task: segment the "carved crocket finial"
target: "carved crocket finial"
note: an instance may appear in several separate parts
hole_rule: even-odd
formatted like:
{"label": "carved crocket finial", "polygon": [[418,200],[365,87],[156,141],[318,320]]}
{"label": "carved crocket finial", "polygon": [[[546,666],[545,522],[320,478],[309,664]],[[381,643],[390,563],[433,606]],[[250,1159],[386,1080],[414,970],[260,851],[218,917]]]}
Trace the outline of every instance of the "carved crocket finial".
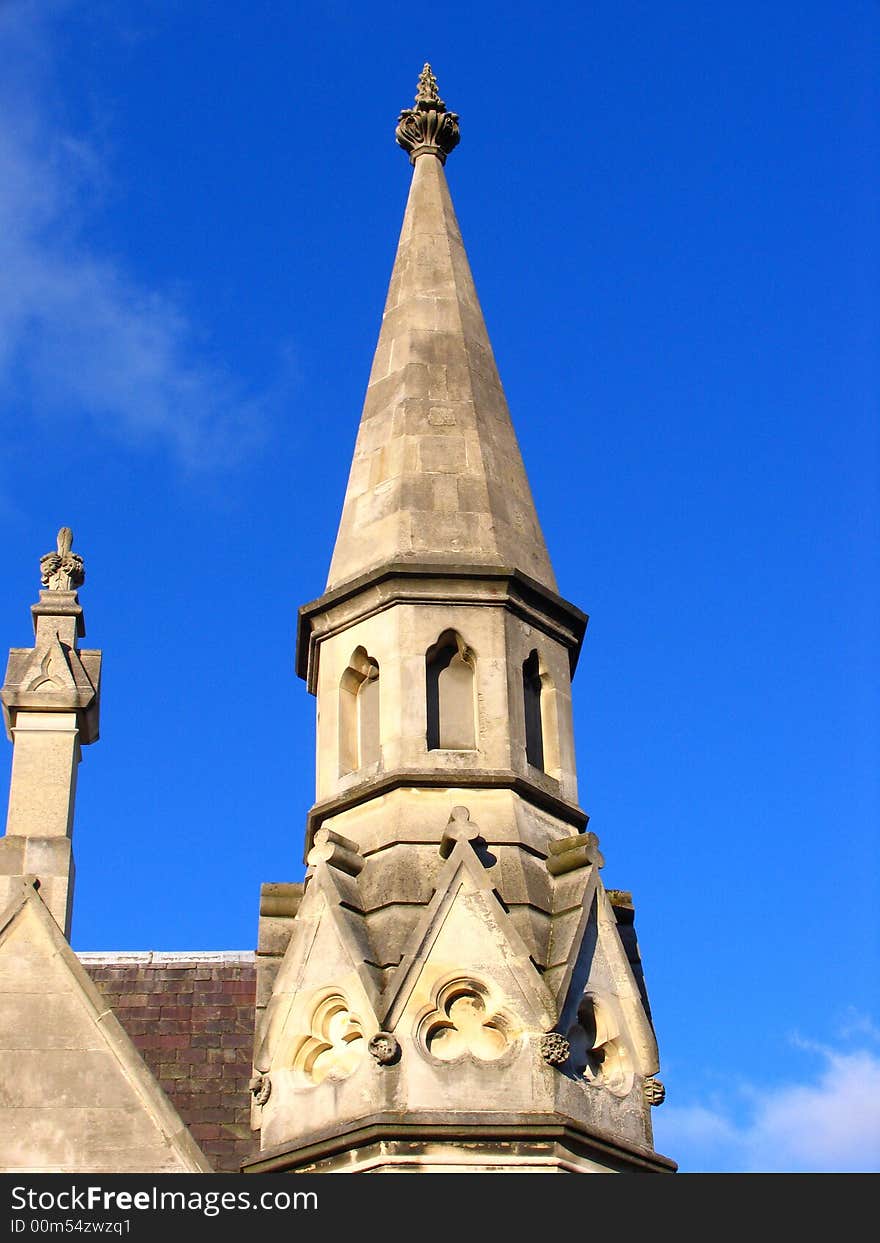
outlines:
{"label": "carved crocket finial", "polygon": [[426,62],[419,77],[417,91],[414,98],[417,105],[428,108],[432,107],[439,111],[445,111],[445,103],[439,96],[437,80],[432,71],[430,64]]}
{"label": "carved crocket finial", "polygon": [[41,584],[49,590],[60,591],[75,591],[84,581],[84,566],[82,558],[72,551],[73,533],[69,527],[61,527],[57,537],[57,551],[46,554],[40,560]]}
{"label": "carved crocket finial", "polygon": [[396,131],[396,140],[401,147],[408,152],[413,165],[420,155],[428,154],[436,156],[444,164],[447,155],[460,141],[458,115],[447,111],[445,103],[439,96],[437,82],[430,65],[426,62],[419,77],[414,108],[404,109],[400,114]]}

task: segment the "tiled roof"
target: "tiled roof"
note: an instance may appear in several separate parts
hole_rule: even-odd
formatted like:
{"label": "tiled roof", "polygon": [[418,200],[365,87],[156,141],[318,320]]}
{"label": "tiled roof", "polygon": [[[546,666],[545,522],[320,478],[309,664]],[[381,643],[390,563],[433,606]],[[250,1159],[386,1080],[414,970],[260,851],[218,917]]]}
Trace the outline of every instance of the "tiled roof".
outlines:
{"label": "tiled roof", "polygon": [[243,952],[195,953],[85,953],[78,956],[185,1122],[193,1136],[217,1171],[237,1171],[242,1161],[256,1152],[260,1141],[250,1127],[250,1093],[248,1087],[252,1067],[255,1002],[255,954]]}

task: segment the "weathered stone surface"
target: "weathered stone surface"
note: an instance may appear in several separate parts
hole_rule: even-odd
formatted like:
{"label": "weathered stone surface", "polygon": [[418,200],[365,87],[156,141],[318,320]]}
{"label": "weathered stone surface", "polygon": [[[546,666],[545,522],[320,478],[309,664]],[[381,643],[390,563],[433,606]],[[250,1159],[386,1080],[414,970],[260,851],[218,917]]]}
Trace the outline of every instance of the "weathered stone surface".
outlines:
{"label": "weathered stone surface", "polygon": [[92,983],[32,885],[19,880],[17,893],[0,917],[0,1168],[5,1172],[208,1172],[210,1166],[119,1022]]}
{"label": "weathered stone surface", "polygon": [[[652,1033],[595,866],[585,865],[552,879],[542,858],[525,851],[529,870],[519,876],[543,874],[542,886],[520,894],[544,902],[546,911],[501,901],[495,874],[498,854],[522,848],[490,845],[457,803],[444,828],[435,830],[435,845],[398,843],[370,853],[355,878],[334,868],[330,858],[316,858],[268,1009],[258,1031],[257,1073],[272,1075],[273,1095],[259,1110],[262,1147],[280,1151],[287,1139],[294,1148],[333,1126],[353,1126],[365,1109],[456,1110],[491,1114],[500,1100],[524,1113],[553,1111],[564,1096],[566,1114],[640,1149],[650,1149],[649,1113],[641,1083],[657,1066]],[[394,1036],[401,1053],[393,1076],[382,1083],[373,1078],[363,1051],[380,1031]],[[560,1085],[548,1077],[545,1032],[559,1024],[559,1041],[574,1050]],[[560,966],[540,973],[534,965],[555,952]],[[363,967],[372,961],[384,974],[381,989]],[[346,887],[327,887],[332,872]],[[409,901],[388,902],[387,898],[405,893]]]}
{"label": "weathered stone surface", "polygon": [[[455,558],[516,567],[554,590],[554,579],[440,160],[428,152],[417,160],[368,389],[328,582],[328,589],[391,561],[417,558],[449,563]],[[440,480],[451,473],[465,489],[467,512],[457,512]]]}
{"label": "weathered stone surface", "polygon": [[244,1167],[244,1173],[539,1173],[543,1174],[636,1172],[667,1173],[675,1171],[675,1163],[655,1153],[649,1146],[629,1143],[597,1127],[586,1127],[557,1112],[518,1114],[500,1109],[489,1119],[476,1112],[438,1111],[410,1113],[403,1109],[392,1109],[360,1118],[355,1125],[327,1128],[294,1151],[283,1145],[262,1152]]}
{"label": "weathered stone surface", "polygon": [[254,1112],[263,1154],[248,1169],[600,1170],[670,1168],[653,1153],[644,1081],[656,1070],[656,1047],[636,976],[637,954],[628,956],[599,876],[603,859],[578,802],[570,685],[587,618],[558,596],[442,171],[436,117],[443,110],[431,78],[421,105],[406,115],[401,134],[415,171],[364,408],[326,593],[300,611],[297,668],[318,698],[317,795],[305,835],[309,874],[257,1033],[254,1072],[271,1078],[271,1094]]}
{"label": "weathered stone surface", "polygon": [[6,835],[68,838],[72,829],[77,771],[80,758],[79,732],[76,714],[72,712],[19,711],[13,729],[14,745]]}
{"label": "weathered stone surface", "polygon": [[[569,805],[574,816],[586,819],[578,806],[571,706],[569,650],[557,637],[510,613],[504,600],[483,596],[482,590],[462,600],[453,593],[450,582],[434,581],[431,598],[394,601],[346,624],[337,624],[321,641],[316,689],[321,706],[318,721],[317,758],[317,803],[348,793],[364,782],[399,773],[510,771]],[[473,657],[475,700],[473,707],[475,747],[459,749],[431,749],[426,732],[427,704],[426,655],[444,633],[454,632]],[[339,690],[357,650],[364,650],[379,669],[379,758],[368,773],[360,766],[349,769],[341,762],[343,697]],[[525,736],[522,667],[531,652],[537,652],[546,685],[545,729],[547,740],[545,767],[539,770],[528,761]]]}

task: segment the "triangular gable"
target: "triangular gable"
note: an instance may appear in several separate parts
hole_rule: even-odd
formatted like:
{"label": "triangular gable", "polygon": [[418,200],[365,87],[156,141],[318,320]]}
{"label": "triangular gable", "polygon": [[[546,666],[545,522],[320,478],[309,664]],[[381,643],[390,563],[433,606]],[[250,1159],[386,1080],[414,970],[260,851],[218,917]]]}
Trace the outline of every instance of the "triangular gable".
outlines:
{"label": "triangular gable", "polygon": [[630,1046],[636,1056],[636,1068],[645,1076],[655,1074],[659,1068],[659,1055],[654,1030],[643,1004],[641,992],[619,934],[614,910],[601,881],[597,893],[597,952],[587,985],[588,989],[612,991],[617,1001],[628,1034]]}
{"label": "triangular gable", "polygon": [[356,899],[356,882],[322,861],[315,865],[294,923],[293,932],[275,982],[257,1040],[255,1068],[264,1072],[268,1070],[293,1029],[302,1026],[303,1017],[299,1012],[304,1004],[323,988],[342,989],[369,1028],[375,1030],[379,1025],[377,1015],[379,995],[375,968],[369,967],[373,955],[363,918],[351,907]]}
{"label": "triangular gable", "polygon": [[210,1173],[211,1167],[152,1073],[75,955],[30,880],[23,877],[19,893],[0,916],[0,1169],[6,1172]]}
{"label": "triangular gable", "polygon": [[490,982],[513,1001],[523,1019],[547,1031],[556,1022],[552,998],[544,985],[525,944],[495,893],[494,888],[470,842],[460,837],[452,850],[446,865],[438,878],[435,894],[412,933],[400,964],[393,974],[385,1001],[384,1029],[393,1030],[427,970],[431,975],[452,970],[473,973]]}
{"label": "triangular gable", "polygon": [[67,655],[56,633],[44,644],[36,649],[28,666],[22,673],[23,690],[33,692],[44,688],[48,690],[77,690],[78,688]]}
{"label": "triangular gable", "polygon": [[52,696],[61,697],[64,705],[69,706],[71,693],[75,695],[78,706],[86,707],[96,694],[100,671],[99,653],[78,650],[61,642],[56,632],[44,638],[37,647],[27,649],[11,648],[4,686],[5,693],[12,691],[18,706],[26,702],[33,706],[50,702]]}
{"label": "triangular gable", "polygon": [[573,943],[565,979],[565,990],[558,993],[560,1030],[564,1031],[576,1020],[579,1004],[586,993],[604,1002],[603,1009],[610,1008],[632,1054],[639,1073],[646,1076],[656,1073],[659,1065],[656,1038],[643,1004],[641,994],[619,934],[613,909],[600,879],[595,876],[578,941]]}

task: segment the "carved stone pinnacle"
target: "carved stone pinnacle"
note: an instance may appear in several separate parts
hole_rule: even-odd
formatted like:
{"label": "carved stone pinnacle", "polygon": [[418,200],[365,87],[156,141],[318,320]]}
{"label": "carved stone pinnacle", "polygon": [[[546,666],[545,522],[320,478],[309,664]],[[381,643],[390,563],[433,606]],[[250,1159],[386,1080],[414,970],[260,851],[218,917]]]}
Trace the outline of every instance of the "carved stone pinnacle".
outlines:
{"label": "carved stone pinnacle", "polygon": [[396,131],[396,142],[409,153],[413,165],[420,155],[431,154],[444,163],[448,154],[460,141],[458,115],[447,111],[445,103],[439,96],[436,79],[430,65],[426,62],[419,77],[414,108],[404,109],[400,114]]}
{"label": "carved stone pinnacle", "polygon": [[82,558],[72,551],[73,534],[70,528],[62,526],[57,535],[57,551],[46,554],[40,560],[41,583],[46,589],[56,591],[75,591],[84,581],[84,567]]}

